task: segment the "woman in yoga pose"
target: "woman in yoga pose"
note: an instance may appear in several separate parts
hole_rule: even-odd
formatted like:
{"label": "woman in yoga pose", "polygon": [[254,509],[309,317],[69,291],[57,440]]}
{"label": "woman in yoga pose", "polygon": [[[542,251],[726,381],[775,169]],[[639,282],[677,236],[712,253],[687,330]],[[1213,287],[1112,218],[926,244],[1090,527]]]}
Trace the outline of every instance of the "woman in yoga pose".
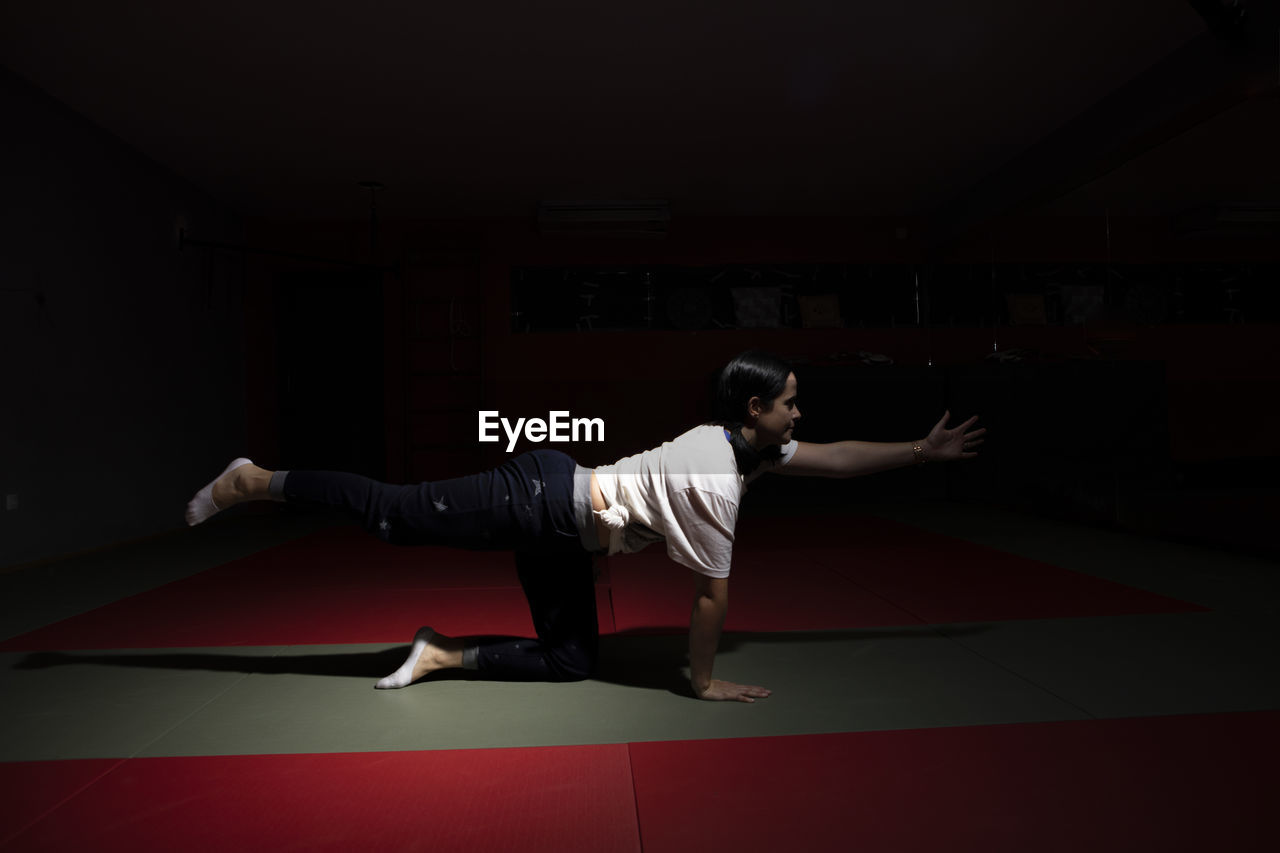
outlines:
{"label": "woman in yoga pose", "polygon": [[561,451],[538,450],[518,455],[494,470],[466,477],[404,486],[383,484],[358,475],[317,471],[270,471],[239,458],[194,496],[186,512],[191,526],[234,504],[255,500],[303,502],[340,508],[360,515],[367,530],[392,545],[428,544],[514,551],[518,576],[530,607],[538,638],[451,638],[421,627],[401,668],[375,684],[380,689],[403,687],[435,670],[459,667],[478,670],[496,679],[568,681],[589,678],[596,664],[598,641],[593,555],[635,552],[652,543],[665,540],[669,557],[692,570],[695,591],[689,637],[690,675],[694,694],[700,699],[750,701],[771,695],[769,689],[713,679],[713,662],[727,610],[731,555],[739,504],[748,484],[764,472],[827,477],[852,477],[916,464],[974,458],[986,429],[970,430],[977,416],[950,430],[948,411],[923,440],[903,443],[842,442],[815,444],[791,439],[800,412],[796,404],[796,377],[787,363],[767,353],[749,350],[722,369],[716,390],[716,421],[696,427],[654,449],[593,470],[583,468]]}

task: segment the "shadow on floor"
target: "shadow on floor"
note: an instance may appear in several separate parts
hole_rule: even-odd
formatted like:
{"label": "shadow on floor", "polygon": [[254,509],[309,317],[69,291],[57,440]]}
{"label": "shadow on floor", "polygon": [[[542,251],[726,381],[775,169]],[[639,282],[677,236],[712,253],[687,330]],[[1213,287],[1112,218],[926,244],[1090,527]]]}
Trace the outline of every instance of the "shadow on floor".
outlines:
{"label": "shadow on floor", "polygon": [[[326,654],[301,654],[202,652],[38,652],[29,654],[12,667],[19,670],[35,670],[74,665],[214,671],[266,675],[316,675],[376,680],[398,669],[410,649],[408,645],[372,652],[337,652]],[[692,697],[687,674],[687,635],[656,627],[601,636],[598,668],[593,680],[619,685],[667,691],[681,696]],[[946,628],[949,636],[981,633],[986,627],[978,625],[886,629],[785,632],[726,633],[722,636],[718,655],[727,655],[746,644],[803,644],[815,646],[815,654],[821,654],[821,646],[828,643],[891,638],[940,639],[939,629]],[[419,682],[491,680],[476,671],[450,670],[433,673]]]}

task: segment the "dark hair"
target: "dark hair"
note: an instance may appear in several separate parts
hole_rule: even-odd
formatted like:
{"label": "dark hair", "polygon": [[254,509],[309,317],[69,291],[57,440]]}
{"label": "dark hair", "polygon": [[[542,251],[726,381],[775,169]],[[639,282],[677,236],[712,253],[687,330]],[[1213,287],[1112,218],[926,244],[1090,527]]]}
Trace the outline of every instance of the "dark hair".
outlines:
{"label": "dark hair", "polygon": [[732,446],[740,475],[748,475],[764,460],[780,458],[780,447],[771,446],[760,452],[750,445],[741,433],[747,414],[747,406],[752,397],[757,397],[769,404],[784,392],[789,375],[793,372],[790,364],[775,355],[757,350],[749,350],[739,354],[722,369],[717,380],[714,401],[714,418],[710,423],[730,429]]}

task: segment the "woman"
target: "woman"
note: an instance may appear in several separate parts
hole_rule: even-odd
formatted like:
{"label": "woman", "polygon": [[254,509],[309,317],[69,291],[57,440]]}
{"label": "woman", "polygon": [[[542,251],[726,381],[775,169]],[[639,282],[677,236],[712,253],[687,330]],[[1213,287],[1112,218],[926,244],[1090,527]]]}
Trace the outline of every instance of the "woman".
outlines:
{"label": "woman", "polygon": [[695,590],[689,642],[691,683],[698,699],[750,701],[771,695],[769,689],[713,679],[714,657],[727,610],[729,573],[738,507],[749,482],[769,470],[792,475],[851,477],[914,464],[974,458],[986,429],[967,432],[978,417],[948,430],[949,411],[922,441],[897,443],[839,442],[819,445],[791,439],[800,412],[796,405],[796,378],[787,362],[764,352],[741,353],[720,372],[716,396],[717,420],[697,427],[657,448],[590,471],[557,450],[538,450],[516,456],[495,470],[467,477],[408,486],[387,485],[356,475],[332,472],[270,471],[238,458],[188,504],[187,519],[191,526],[238,502],[269,499],[320,504],[359,513],[367,530],[392,545],[430,544],[514,551],[519,578],[529,603],[538,638],[451,638],[424,627],[417,632],[404,665],[374,686],[382,689],[403,687],[435,670],[459,667],[478,670],[494,678],[562,681],[586,679],[594,670],[599,645],[592,555],[634,552],[663,540],[671,558],[692,570]]}

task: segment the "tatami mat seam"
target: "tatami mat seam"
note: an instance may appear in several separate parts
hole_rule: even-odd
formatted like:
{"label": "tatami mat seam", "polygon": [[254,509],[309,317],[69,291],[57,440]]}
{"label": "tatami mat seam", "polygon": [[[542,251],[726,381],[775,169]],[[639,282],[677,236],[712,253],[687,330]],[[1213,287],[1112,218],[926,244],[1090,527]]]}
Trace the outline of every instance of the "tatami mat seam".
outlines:
{"label": "tatami mat seam", "polygon": [[55,804],[28,821],[12,833],[0,839],[0,848],[5,847],[16,841],[24,834],[51,816],[65,805],[120,768],[129,758],[123,758],[118,760],[110,767],[63,798]]}
{"label": "tatami mat seam", "polygon": [[627,770],[631,785],[632,802],[635,818],[637,850],[644,851],[643,828],[641,821],[640,806],[636,782],[635,769],[633,758],[634,742],[626,742],[626,748]]}
{"label": "tatami mat seam", "polygon": [[909,606],[895,602],[883,596],[846,574],[836,569],[836,574],[873,596],[902,611],[918,621],[923,626],[927,627],[929,631],[957,645],[965,651],[1002,670],[1042,692],[1095,720],[1095,715],[1030,678],[979,652],[948,634],[943,626],[928,621],[912,610]]}
{"label": "tatami mat seam", "polygon": [[[136,759],[146,750],[160,741],[224,696],[249,677],[250,673],[243,673],[225,688],[195,708],[151,739],[137,748],[127,759]],[[279,646],[277,652],[271,657],[279,657]]]}
{"label": "tatami mat seam", "polygon": [[1091,719],[1100,719],[1094,713],[1025,675],[989,656],[982,653],[947,633],[945,628],[939,628],[935,631],[941,636],[989,664],[1003,671],[1085,715]]}

